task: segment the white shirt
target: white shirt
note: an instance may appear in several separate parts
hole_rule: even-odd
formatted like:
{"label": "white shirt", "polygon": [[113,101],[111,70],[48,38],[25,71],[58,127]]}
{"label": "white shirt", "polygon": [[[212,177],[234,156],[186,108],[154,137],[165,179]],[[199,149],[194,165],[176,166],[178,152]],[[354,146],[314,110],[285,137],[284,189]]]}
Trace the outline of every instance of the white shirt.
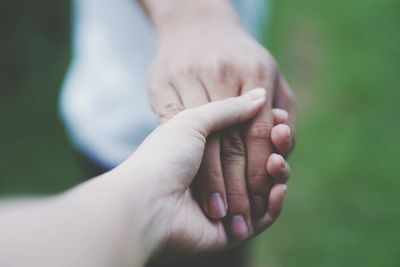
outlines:
{"label": "white shirt", "polygon": [[[73,35],[73,59],[63,85],[60,101],[60,112],[66,124],[71,139],[78,149],[105,168],[110,168],[118,164],[129,156],[141,142],[157,125],[156,117],[151,110],[148,98],[146,81],[148,68],[155,53],[156,42],[154,29],[139,3],[133,0],[74,0]],[[245,28],[257,38],[260,34],[266,14],[266,0],[232,0]]]}

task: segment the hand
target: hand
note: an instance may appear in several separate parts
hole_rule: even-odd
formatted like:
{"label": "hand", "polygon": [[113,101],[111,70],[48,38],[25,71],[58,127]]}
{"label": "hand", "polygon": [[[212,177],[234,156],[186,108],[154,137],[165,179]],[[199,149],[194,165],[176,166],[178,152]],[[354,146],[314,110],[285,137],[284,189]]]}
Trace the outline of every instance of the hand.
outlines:
{"label": "hand", "polygon": [[[262,107],[265,101],[265,90],[256,89],[242,96],[221,101],[213,102],[197,108],[185,110],[155,130],[136,151],[134,155],[114,171],[119,176],[131,177],[132,173],[136,174],[132,182],[135,189],[145,181],[148,185],[141,189],[144,198],[150,199],[145,207],[146,215],[153,214],[153,219],[149,222],[147,232],[152,236],[151,240],[159,240],[159,249],[181,249],[193,252],[226,248],[236,243],[229,237],[221,221],[210,221],[203,212],[199,204],[195,199],[190,188],[194,178],[199,169],[206,144],[207,137],[213,132],[245,122],[252,118]],[[275,184],[268,196],[268,205],[266,214],[254,225],[253,235],[267,228],[278,216],[281,210],[286,189],[286,184]],[[276,163],[277,158],[271,156],[264,168],[278,176],[285,175],[285,171],[281,171]]]}
{"label": "hand", "polygon": [[[266,88],[268,98],[261,112],[244,127],[235,127],[213,135],[208,138],[197,186],[203,209],[210,218],[219,219],[225,216],[228,209],[227,225],[231,235],[238,238],[243,237],[243,231],[235,227],[234,218],[243,218],[250,232],[254,221],[262,217],[267,209],[269,192],[273,182],[265,167],[266,161],[274,151],[285,156],[291,150],[294,136],[293,125],[293,96],[289,87],[280,73],[272,55],[241,29],[233,15],[226,19],[224,15],[217,20],[213,17],[202,18],[201,21],[190,18],[190,20],[180,19],[173,22],[166,22],[159,27],[159,49],[151,71],[150,84],[150,95],[153,107],[162,123],[166,121],[182,110],[199,106],[208,102],[239,95],[257,87]],[[284,121],[289,127],[281,125],[271,131],[273,124],[272,107],[288,110],[288,118]]]}
{"label": "hand", "polygon": [[[265,90],[255,90],[243,96],[222,101],[210,103],[204,106],[182,112],[152,133],[134,154],[121,165],[111,171],[82,184],[64,193],[47,198],[0,202],[0,261],[3,266],[143,266],[157,251],[164,252],[173,249],[183,249],[189,252],[208,251],[226,248],[235,244],[228,236],[221,222],[210,221],[204,214],[189,188],[199,168],[205,147],[206,140],[210,133],[247,121],[259,111],[265,100]],[[269,226],[278,216],[281,210],[286,189],[284,184],[275,184],[270,193],[267,213],[257,222],[253,235]],[[276,163],[277,159],[271,156],[265,168],[279,177],[285,174]]]}

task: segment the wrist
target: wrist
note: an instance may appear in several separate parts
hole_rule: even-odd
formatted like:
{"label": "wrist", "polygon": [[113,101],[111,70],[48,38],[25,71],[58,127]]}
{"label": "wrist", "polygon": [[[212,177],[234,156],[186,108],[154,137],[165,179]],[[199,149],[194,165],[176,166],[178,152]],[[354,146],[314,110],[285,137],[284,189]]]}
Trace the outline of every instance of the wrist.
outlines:
{"label": "wrist", "polygon": [[239,26],[240,24],[239,19],[228,0],[195,0],[191,1],[183,0],[167,0],[163,1],[153,0],[141,0],[155,26],[159,34],[168,34],[169,32],[181,29],[192,29],[201,26],[205,24],[208,25],[212,24],[217,25],[221,24],[226,25]]}
{"label": "wrist", "polygon": [[69,210],[73,210],[76,218],[80,218],[78,227],[82,234],[79,238],[81,246],[90,248],[90,251],[98,251],[100,260],[104,262],[110,262],[119,266],[143,266],[152,255],[156,253],[162,242],[165,232],[159,217],[161,206],[156,194],[147,178],[145,173],[141,173],[134,168],[129,169],[119,167],[101,176],[95,178],[77,187],[63,195],[61,201]]}
{"label": "wrist", "polygon": [[118,167],[106,174],[108,182],[113,185],[118,204],[126,211],[123,215],[129,226],[127,233],[132,235],[127,238],[133,241],[130,247],[126,251],[131,255],[133,250],[136,256],[140,255],[140,261],[144,263],[160,251],[168,234],[168,222],[171,214],[170,209],[175,206],[168,204],[169,199],[167,194],[162,190],[163,186],[155,175],[148,168],[143,168],[146,164],[141,163],[141,161],[132,157]]}

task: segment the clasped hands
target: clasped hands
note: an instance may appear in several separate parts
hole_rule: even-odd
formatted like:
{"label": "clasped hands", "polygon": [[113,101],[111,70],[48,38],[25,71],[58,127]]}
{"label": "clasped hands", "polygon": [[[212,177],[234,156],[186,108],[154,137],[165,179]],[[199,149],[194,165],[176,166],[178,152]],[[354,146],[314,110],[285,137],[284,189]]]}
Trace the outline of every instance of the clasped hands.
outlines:
{"label": "clasped hands", "polygon": [[[240,126],[234,126],[211,135],[207,139],[203,158],[192,188],[204,213],[212,220],[222,220],[231,239],[243,239],[252,234],[256,222],[265,216],[268,209],[268,201],[272,187],[278,183],[285,183],[289,175],[289,167],[284,159],[292,149],[294,137],[293,124],[293,93],[280,73],[274,60],[267,50],[260,45],[237,26],[221,24],[206,25],[201,24],[189,30],[184,26],[175,26],[173,31],[169,30],[167,34],[160,34],[159,47],[150,75],[150,96],[153,108],[162,124],[183,110],[200,106],[206,103],[240,95],[258,87],[264,88],[267,95],[265,104],[254,118]],[[219,35],[224,32],[224,36]]]}
{"label": "clasped hands", "polygon": [[[283,205],[289,168],[284,158],[292,149],[294,137],[293,120],[293,94],[269,52],[243,31],[234,13],[225,1],[182,1],[174,5],[166,1],[145,1],[159,35],[159,48],[150,74],[150,97],[153,108],[162,124],[150,135],[130,158],[109,172],[56,197],[47,198],[35,203],[24,203],[0,208],[1,262],[10,262],[9,266],[42,266],[46,265],[73,266],[142,266],[157,253],[175,249],[196,252],[227,248],[264,230],[277,218]],[[195,20],[192,16],[203,15],[206,9],[208,16]],[[155,12],[161,6],[170,11]]]}
{"label": "clasped hands", "polygon": [[[265,194],[264,213],[254,213],[250,210],[243,210],[243,215],[248,215],[251,223],[240,227],[241,222],[230,214],[236,208],[227,203],[228,211],[226,218],[210,218],[209,212],[213,205],[205,206],[199,193],[199,185],[204,177],[201,171],[206,155],[207,143],[211,135],[235,127],[240,128],[262,111],[267,98],[265,89],[259,88],[248,92],[241,96],[213,102],[194,108],[184,110],[165,123],[160,126],[150,135],[127,161],[107,175],[118,177],[130,177],[134,174],[134,179],[129,178],[131,186],[124,186],[128,188],[140,188],[142,194],[139,207],[146,207],[146,212],[136,210],[134,214],[142,214],[141,220],[146,227],[143,231],[148,249],[152,255],[158,251],[166,251],[173,250],[193,252],[210,251],[228,248],[245,239],[250,238],[264,230],[275,221],[281,210],[286,190],[285,184],[289,174],[288,167],[282,156],[275,154],[269,156],[263,167],[268,174],[265,178],[270,186]],[[285,119],[285,112],[275,110],[274,115],[275,121],[281,121]],[[276,138],[283,142],[288,137],[277,134]],[[219,193],[229,197],[230,192],[220,191]],[[226,178],[222,182],[228,184],[230,178]],[[244,175],[241,183],[246,183]],[[241,227],[246,227],[246,232],[242,231]],[[245,206],[248,200],[244,197]]]}
{"label": "clasped hands", "polygon": [[[0,202],[0,263],[7,266],[142,266],[151,259],[159,259],[158,254],[172,251],[192,253],[225,249],[266,229],[278,216],[281,210],[286,190],[285,182],[288,175],[287,165],[280,156],[272,154],[264,165],[270,185],[266,198],[264,214],[253,213],[249,210],[243,211],[251,215],[251,224],[246,225],[246,232],[242,231],[239,221],[230,212],[235,209],[227,201],[228,219],[211,219],[205,215],[214,207],[212,205],[205,207],[198,195],[200,182],[203,178],[201,170],[208,141],[211,135],[235,127],[240,128],[260,113],[268,98],[265,89],[254,89],[240,96],[212,102],[199,107],[184,110],[156,129],[139,147],[132,156],[111,171],[82,184],[64,193],[41,199],[10,202]],[[283,121],[285,116],[283,111],[274,112],[276,121]],[[227,175],[222,182],[229,183]]]}

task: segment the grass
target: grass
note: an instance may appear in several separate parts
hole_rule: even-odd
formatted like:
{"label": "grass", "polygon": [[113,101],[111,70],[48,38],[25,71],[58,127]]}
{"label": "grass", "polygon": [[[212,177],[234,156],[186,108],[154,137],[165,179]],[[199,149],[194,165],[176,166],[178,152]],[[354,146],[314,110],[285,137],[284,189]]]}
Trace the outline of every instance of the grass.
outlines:
{"label": "grass", "polygon": [[269,37],[272,53],[276,55],[298,96],[298,144],[291,161],[293,172],[286,208],[279,222],[255,243],[255,262],[257,266],[400,266],[400,249],[398,245],[400,215],[397,209],[400,167],[398,163],[400,142],[398,138],[400,132],[398,104],[399,97],[400,37],[396,32],[400,21],[398,1],[314,1],[308,0],[300,1],[276,1],[271,31]]}
{"label": "grass", "polygon": [[[400,187],[399,140],[400,129],[398,108],[400,76],[400,37],[397,27],[400,23],[400,2],[396,0],[370,0],[304,1],[283,0],[274,2],[273,16],[268,36],[269,46],[298,96],[298,141],[296,150],[291,159],[293,174],[285,209],[278,223],[252,243],[254,247],[252,261],[255,266],[400,266],[399,228],[400,220],[398,191]],[[79,182],[82,175],[78,159],[68,143],[57,113],[57,101],[60,85],[69,62],[69,2],[44,0],[34,2],[5,0],[0,5],[0,28],[3,35],[0,44],[0,169],[2,173],[0,180],[0,195],[58,192]]]}

